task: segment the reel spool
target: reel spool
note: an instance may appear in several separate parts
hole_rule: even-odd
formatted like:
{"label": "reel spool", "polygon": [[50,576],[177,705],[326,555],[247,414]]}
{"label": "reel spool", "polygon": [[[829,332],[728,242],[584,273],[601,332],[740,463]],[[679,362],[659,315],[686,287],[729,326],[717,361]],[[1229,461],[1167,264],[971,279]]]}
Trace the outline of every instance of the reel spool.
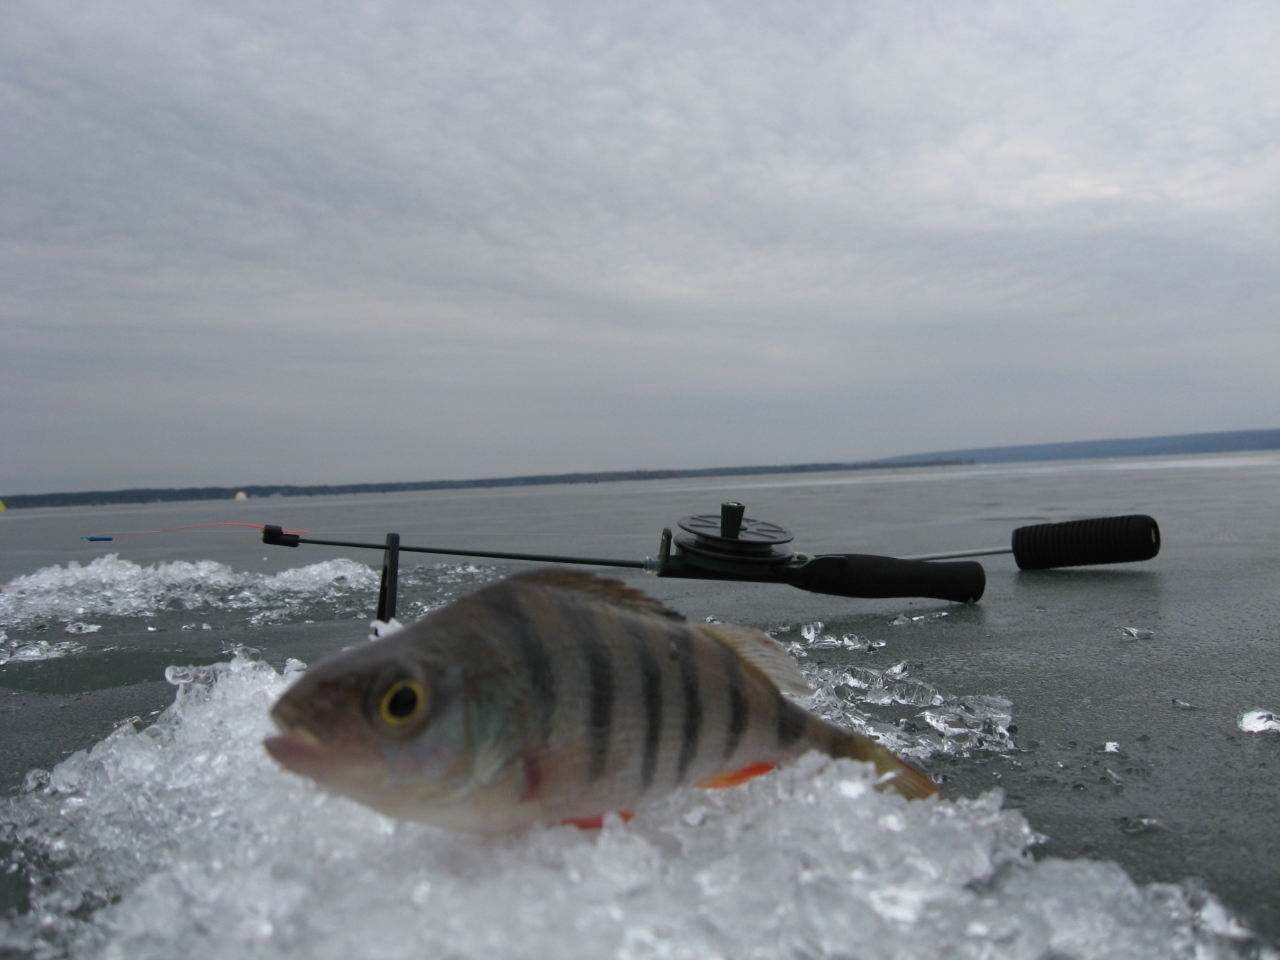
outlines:
{"label": "reel spool", "polygon": [[784,546],[795,539],[790,532],[777,524],[744,517],[745,506],[738,502],[724,502],[719,516],[710,514],[684,516],[678,522],[678,527],[686,533],[674,536],[674,543],[682,553],[715,561],[738,564],[771,566],[788,563],[796,555]]}

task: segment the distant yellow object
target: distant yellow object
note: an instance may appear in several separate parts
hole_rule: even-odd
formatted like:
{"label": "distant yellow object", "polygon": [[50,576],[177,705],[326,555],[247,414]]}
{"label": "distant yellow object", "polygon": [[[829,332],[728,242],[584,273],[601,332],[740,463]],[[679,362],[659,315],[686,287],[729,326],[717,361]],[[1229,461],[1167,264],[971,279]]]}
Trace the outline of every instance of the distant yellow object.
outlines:
{"label": "distant yellow object", "polygon": [[4,504],[3,501],[0,501],[0,512],[2,512],[6,510],[7,509]]}
{"label": "distant yellow object", "polygon": [[244,491],[238,491],[233,498],[234,501],[246,501],[249,499],[247,493]]}

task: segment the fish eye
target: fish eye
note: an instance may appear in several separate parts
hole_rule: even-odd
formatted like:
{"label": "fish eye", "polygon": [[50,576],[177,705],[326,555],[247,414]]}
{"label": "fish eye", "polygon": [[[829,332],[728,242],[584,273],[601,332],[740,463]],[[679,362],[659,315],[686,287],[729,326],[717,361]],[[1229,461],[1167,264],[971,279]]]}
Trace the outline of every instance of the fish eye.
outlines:
{"label": "fish eye", "polygon": [[397,727],[405,725],[420,715],[426,704],[425,692],[421,684],[411,679],[402,679],[389,686],[381,698],[379,712],[382,720],[390,726]]}

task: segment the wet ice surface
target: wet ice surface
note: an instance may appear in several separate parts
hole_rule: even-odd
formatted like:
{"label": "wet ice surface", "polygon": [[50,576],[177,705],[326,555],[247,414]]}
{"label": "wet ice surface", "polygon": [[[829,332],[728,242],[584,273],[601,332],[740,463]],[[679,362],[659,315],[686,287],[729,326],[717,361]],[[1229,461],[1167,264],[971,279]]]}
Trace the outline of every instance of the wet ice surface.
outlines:
{"label": "wet ice surface", "polygon": [[[321,795],[308,782],[278,770],[260,746],[269,729],[266,710],[302,665],[292,661],[281,674],[243,652],[227,663],[169,671],[179,687],[174,705],[145,730],[126,723],[100,744],[28,779],[28,790],[0,807],[3,839],[16,846],[9,867],[31,880],[30,909],[0,922],[0,950],[31,956],[110,957],[620,957],[1218,957],[1275,954],[1257,946],[1213,897],[1190,885],[1136,885],[1115,864],[1085,860],[1033,862],[1027,852],[1036,837],[1018,812],[1002,809],[998,790],[968,802],[911,802],[872,790],[870,767],[811,755],[791,767],[728,791],[682,791],[624,824],[614,819],[596,833],[567,827],[496,839],[462,837],[390,820],[346,801]],[[899,675],[877,689],[915,704],[924,690]],[[809,668],[819,707],[831,677]]]}

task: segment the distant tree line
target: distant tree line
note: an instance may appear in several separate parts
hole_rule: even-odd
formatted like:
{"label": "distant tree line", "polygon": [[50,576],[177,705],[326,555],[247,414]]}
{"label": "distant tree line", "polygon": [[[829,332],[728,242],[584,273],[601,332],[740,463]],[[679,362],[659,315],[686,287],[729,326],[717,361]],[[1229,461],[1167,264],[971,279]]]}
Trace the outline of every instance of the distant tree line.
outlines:
{"label": "distant tree line", "polygon": [[611,482],[685,478],[787,474],[914,467],[965,465],[975,463],[971,458],[936,458],[916,460],[904,464],[881,461],[687,469],[622,471],[541,475],[481,479],[333,485],[252,485],[231,487],[150,488],[5,496],[2,502],[10,509],[62,506],[78,506],[185,501],[230,500],[243,491],[249,498],[317,496],[479,488]]}
{"label": "distant tree line", "polygon": [[1237,452],[1280,449],[1280,428],[1093,441],[1083,441],[960,450],[859,462],[727,467],[698,469],[646,470],[538,475],[485,479],[334,485],[256,485],[236,487],[158,488],[3,496],[2,503],[12,509],[57,506],[80,506],[177,501],[230,500],[241,491],[251,498],[278,496],[317,496],[435,490],[692,478],[807,473],[1070,459],[1086,459]]}

